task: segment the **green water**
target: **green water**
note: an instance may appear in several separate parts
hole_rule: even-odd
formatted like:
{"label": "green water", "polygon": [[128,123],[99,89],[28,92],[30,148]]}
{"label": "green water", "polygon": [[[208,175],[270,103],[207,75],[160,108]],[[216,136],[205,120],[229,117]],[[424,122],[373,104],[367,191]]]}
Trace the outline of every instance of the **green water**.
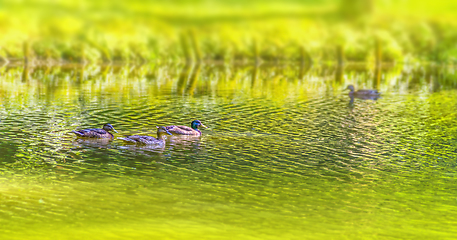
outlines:
{"label": "green water", "polygon": [[[457,75],[453,66],[397,66],[378,69],[363,66],[339,68],[319,64],[311,67],[294,65],[232,66],[209,65],[194,66],[152,64],[140,66],[106,66],[0,67],[0,238],[5,239],[455,239],[457,231]],[[119,133],[115,136],[138,134],[155,135],[155,126],[177,124],[186,125],[197,118],[208,127],[201,138],[171,138],[163,149],[123,144],[120,140],[94,141],[77,139],[70,130],[99,127],[105,123],[111,123]],[[377,100],[350,99],[342,90],[349,84],[355,84],[357,88],[377,88],[384,92],[383,97]]]}

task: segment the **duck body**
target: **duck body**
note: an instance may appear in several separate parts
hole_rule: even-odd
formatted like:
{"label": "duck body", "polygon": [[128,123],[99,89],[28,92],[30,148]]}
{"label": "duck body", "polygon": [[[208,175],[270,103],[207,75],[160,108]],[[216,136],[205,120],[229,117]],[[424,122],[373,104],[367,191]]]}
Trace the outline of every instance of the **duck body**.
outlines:
{"label": "duck body", "polygon": [[164,147],[165,145],[165,135],[173,135],[164,127],[156,127],[158,128],[157,132],[158,136],[157,138],[151,136],[139,135],[125,136],[127,137],[117,138],[119,139],[129,143],[139,144],[152,145],[156,145],[160,147]]}
{"label": "duck body", "polygon": [[381,93],[376,90],[359,90],[357,91],[348,93],[352,95],[356,95],[373,96],[377,96],[381,94]]}
{"label": "duck body", "polygon": [[109,132],[104,130],[105,129],[85,129],[84,130],[74,131],[71,132],[75,133],[78,137],[97,138],[112,138],[115,136]]}
{"label": "duck body", "polygon": [[355,91],[354,87],[353,85],[349,85],[346,89],[348,89],[350,90],[349,95],[356,96],[378,96],[382,94],[376,90],[368,90],[364,89]]}
{"label": "duck body", "polygon": [[184,126],[177,126],[173,125],[171,126],[166,126],[167,130],[173,134],[176,135],[188,135],[197,136],[201,136],[201,131],[197,129],[197,130],[190,128],[192,127]]}
{"label": "duck body", "polygon": [[198,129],[201,125],[202,126],[206,128],[199,120],[195,120],[191,123],[191,127],[178,125],[167,126],[165,127],[168,131],[174,135],[182,135],[201,136],[202,134],[202,132]]}
{"label": "duck body", "polygon": [[110,131],[114,131],[117,133],[116,129],[115,131],[111,124],[105,124],[103,127],[103,129],[96,129],[98,128],[92,129],[87,129],[76,131],[71,131],[79,137],[90,138],[112,138],[114,137],[112,133],[108,132]]}

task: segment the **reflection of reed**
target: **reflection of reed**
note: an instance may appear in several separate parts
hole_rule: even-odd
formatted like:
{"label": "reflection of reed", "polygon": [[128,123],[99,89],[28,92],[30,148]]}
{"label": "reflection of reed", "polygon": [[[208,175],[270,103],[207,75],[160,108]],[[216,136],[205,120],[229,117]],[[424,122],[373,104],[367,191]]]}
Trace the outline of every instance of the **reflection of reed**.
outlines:
{"label": "reflection of reed", "polygon": [[76,85],[80,85],[84,80],[85,72],[85,65],[82,65],[77,68],[77,74],[75,74],[73,79],[76,84]]}
{"label": "reflection of reed", "polygon": [[381,81],[381,67],[380,65],[376,65],[375,72],[373,80],[373,88],[376,89],[380,89]]}
{"label": "reflection of reed", "polygon": [[178,94],[182,94],[184,93],[184,89],[186,84],[189,77],[190,72],[192,67],[192,65],[188,63],[186,63],[179,75],[178,79],[177,88],[177,92]]}
{"label": "reflection of reed", "polygon": [[382,57],[381,44],[379,39],[377,37],[375,40],[375,63],[377,68],[379,68],[381,65],[382,61]]}
{"label": "reflection of reed", "polygon": [[53,66],[47,65],[46,64],[43,68],[44,72],[43,75],[45,76],[49,76],[53,68]]}
{"label": "reflection of reed", "polygon": [[196,37],[196,35],[194,31],[191,31],[189,34],[191,41],[194,52],[195,57],[197,62],[200,63],[202,60],[202,54],[199,47]]}
{"label": "reflection of reed", "polygon": [[22,73],[22,79],[21,77],[22,82],[28,82],[28,81],[30,77],[30,68],[29,70],[30,66],[27,64],[25,65],[24,65]]}
{"label": "reflection of reed", "polygon": [[189,44],[186,38],[185,34],[181,34],[180,39],[181,44],[185,59],[187,64],[191,64],[189,63],[192,62],[192,56],[190,52],[190,49]]}
{"label": "reflection of reed", "polygon": [[300,64],[299,72],[298,75],[298,79],[300,79],[300,80],[304,78],[305,74],[311,69],[312,65],[312,63],[309,63],[305,64]]}
{"label": "reflection of reed", "polygon": [[338,45],[336,49],[337,62],[340,66],[344,64],[344,56],[343,47],[340,45]]}
{"label": "reflection of reed", "polygon": [[109,65],[104,64],[106,65],[102,65],[100,71],[100,72],[103,77],[103,78],[107,79],[108,74],[109,74],[112,67],[112,66],[108,64]]}
{"label": "reflection of reed", "polygon": [[300,52],[300,62],[301,66],[305,65],[312,65],[313,63],[313,61],[310,55],[303,46],[300,46],[299,50]]}
{"label": "reflection of reed", "polygon": [[[434,92],[438,91],[441,87],[440,81],[443,81],[445,74],[441,72],[441,67],[439,66],[435,66],[437,67],[433,67],[431,71],[432,72],[431,75],[433,76],[435,76],[430,78],[432,82],[431,91]],[[453,77],[450,78],[453,79],[449,82],[446,83],[448,83],[452,84],[455,82],[455,78]],[[447,84],[445,83],[447,82],[443,83],[443,84]]]}
{"label": "reflection of reed", "polygon": [[[2,67],[8,64],[9,62],[7,58],[1,54],[0,55],[0,67]],[[0,49],[1,51],[1,47]]]}
{"label": "reflection of reed", "polygon": [[[157,86],[173,89],[175,87],[176,94],[194,94],[199,86],[208,84],[199,80],[205,78],[211,79],[212,84],[208,85],[210,93],[221,89],[246,88],[252,89],[261,86],[265,87],[263,91],[271,91],[278,87],[291,87],[299,81],[280,81],[284,79],[295,80],[300,79],[313,84],[313,87],[323,89],[323,85],[334,84],[333,88],[343,88],[350,84],[364,85],[374,89],[381,89],[387,81],[395,82],[396,86],[390,86],[400,90],[416,89],[427,84],[430,91],[437,91],[441,89],[455,89],[455,77],[454,68],[435,65],[430,65],[404,68],[400,65],[394,66],[384,64],[371,70],[367,65],[347,64],[343,66],[333,65],[314,65],[306,64],[297,66],[283,65],[279,66],[266,64],[258,65],[207,65],[201,64],[195,65],[189,64],[183,65],[176,75],[174,66],[157,64],[134,66],[102,65],[76,65],[42,66],[38,65],[16,66],[10,64],[0,69],[0,81],[3,92],[13,92],[14,89],[29,93],[37,93],[41,95],[56,94],[54,98],[67,93],[64,89],[71,85],[78,87],[70,89],[79,93],[89,90],[95,93],[100,91],[126,93],[124,89],[129,89],[135,91],[146,91],[145,87],[154,92],[158,91]],[[145,80],[154,79],[158,84],[143,85]],[[18,83],[26,83],[30,84],[19,87]],[[351,82],[346,81],[343,76],[348,76]],[[130,88],[135,84],[142,87]],[[314,81],[322,78],[323,81]],[[353,79],[359,82],[354,84]]]}
{"label": "reflection of reed", "polygon": [[380,88],[381,78],[381,70],[382,56],[381,45],[380,40],[376,38],[375,41],[375,75],[373,81],[373,88],[378,89]]}
{"label": "reflection of reed", "polygon": [[258,78],[258,73],[259,69],[258,64],[255,64],[252,70],[251,79],[251,88],[254,88],[256,84],[257,76]]}
{"label": "reflection of reed", "polygon": [[80,56],[79,63],[80,63],[84,65],[86,62],[87,64],[86,54],[86,50],[84,49],[86,49],[84,44],[80,44],[79,47],[80,52]]}
{"label": "reflection of reed", "polygon": [[190,95],[193,95],[194,92],[198,81],[197,80],[199,77],[201,68],[201,64],[197,63],[199,64],[196,64],[190,77],[189,82],[187,86],[186,93]]}
{"label": "reflection of reed", "polygon": [[28,42],[26,41],[24,42],[23,43],[23,50],[24,60],[24,64],[26,67],[29,63],[30,61],[30,46]]}
{"label": "reflection of reed", "polygon": [[337,65],[335,73],[335,81],[337,84],[341,84],[342,82],[342,80],[344,72],[344,66],[342,65]]}
{"label": "reflection of reed", "polygon": [[252,52],[253,50],[253,54],[255,65],[258,65],[260,62],[260,56],[258,43],[255,39],[253,42],[253,46],[251,47],[253,47]]}

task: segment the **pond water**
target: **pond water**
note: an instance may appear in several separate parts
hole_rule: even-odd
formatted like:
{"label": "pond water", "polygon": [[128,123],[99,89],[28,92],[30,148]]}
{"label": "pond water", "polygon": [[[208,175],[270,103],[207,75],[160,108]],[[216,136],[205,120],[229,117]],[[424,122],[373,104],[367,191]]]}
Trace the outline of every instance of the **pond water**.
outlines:
{"label": "pond water", "polygon": [[[4,66],[0,71],[0,239],[390,239],[454,239],[457,234],[457,76],[454,66],[386,66],[380,69],[357,65],[340,68],[329,65],[300,66],[295,64],[253,66],[148,64],[140,66],[127,65],[91,66],[68,65],[49,67]],[[189,125],[193,119],[200,119],[207,127],[200,138],[170,138],[163,149],[123,144],[121,140],[95,141],[78,139],[70,132],[76,129],[99,128],[105,123],[111,123],[118,132],[115,136],[138,134],[155,135],[155,126],[170,125]],[[377,88],[383,92],[382,98],[375,100],[350,99],[344,89],[349,83],[359,88]]]}

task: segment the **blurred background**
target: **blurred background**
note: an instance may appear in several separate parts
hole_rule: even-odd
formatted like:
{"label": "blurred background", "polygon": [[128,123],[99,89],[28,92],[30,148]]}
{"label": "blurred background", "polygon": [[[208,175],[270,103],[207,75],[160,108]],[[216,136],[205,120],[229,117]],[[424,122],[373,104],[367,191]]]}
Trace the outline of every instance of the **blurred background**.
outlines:
{"label": "blurred background", "polygon": [[174,61],[291,61],[314,62],[336,61],[359,62],[407,62],[426,61],[455,62],[457,55],[457,21],[455,17],[457,2],[452,0],[431,1],[425,0],[284,0],[280,1],[266,0],[226,0],[222,1],[194,0],[145,1],[141,0],[118,1],[104,0],[95,1],[87,0],[72,1],[66,0],[1,0],[0,5],[0,61],[9,62],[20,61],[24,58],[35,61],[81,62]]}
{"label": "blurred background", "polygon": [[[200,240],[227,239],[354,239],[455,239],[457,220],[457,69],[457,0],[218,0],[119,1],[107,0],[0,0],[0,239],[68,239],[196,239]],[[126,145],[119,141],[79,139],[70,131],[99,127],[110,122],[119,132],[114,137],[137,134],[156,136],[156,126],[189,125],[194,118],[209,126],[199,138],[168,139],[165,147]],[[379,89],[382,97],[351,94],[344,90],[350,83],[357,89]]]}

